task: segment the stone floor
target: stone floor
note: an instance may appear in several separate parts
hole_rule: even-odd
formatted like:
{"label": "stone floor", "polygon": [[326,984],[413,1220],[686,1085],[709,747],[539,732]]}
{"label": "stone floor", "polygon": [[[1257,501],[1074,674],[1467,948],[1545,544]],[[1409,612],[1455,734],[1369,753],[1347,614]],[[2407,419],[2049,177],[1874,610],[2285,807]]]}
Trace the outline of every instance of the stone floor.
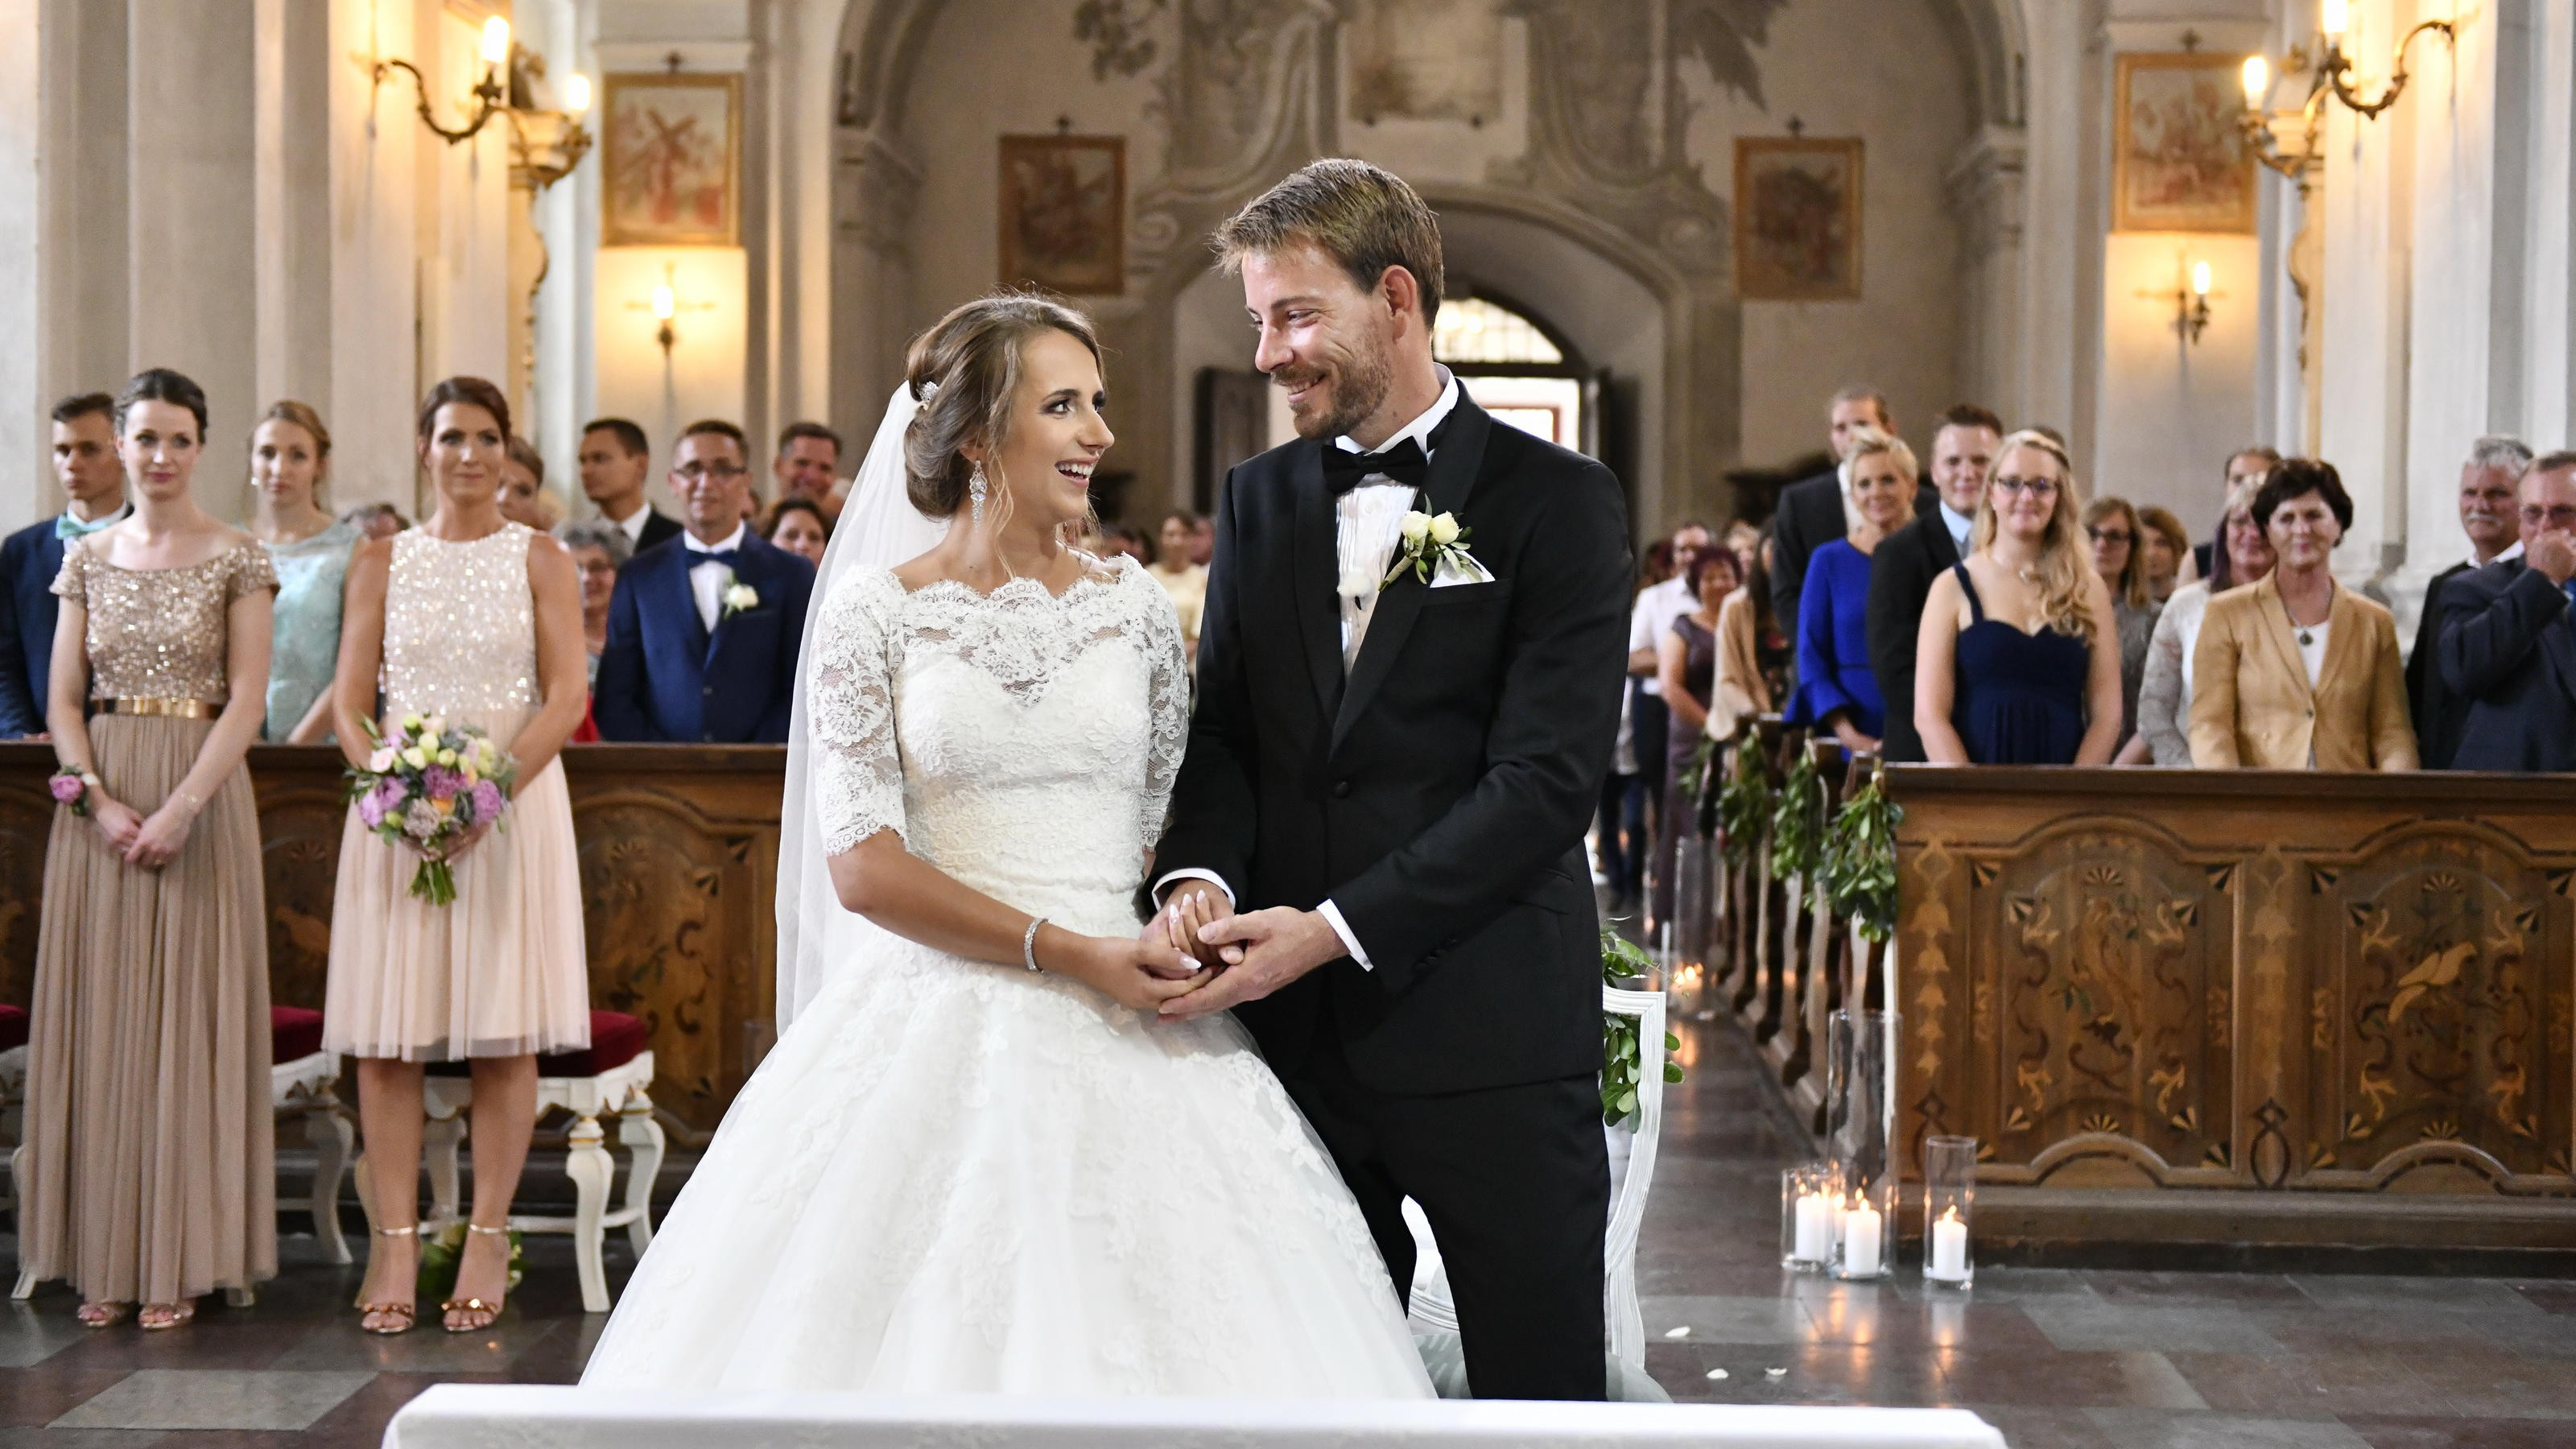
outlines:
{"label": "stone floor", "polygon": [[[1859,1289],[1786,1276],[1776,1267],[1777,1169],[1798,1153],[1742,1039],[1730,1027],[1687,1028],[1688,1081],[1672,1093],[1640,1262],[1653,1372],[1676,1398],[1690,1401],[1970,1406],[2027,1449],[2209,1445],[2317,1449],[2576,1446],[2576,1283],[2473,1279],[1982,1269],[1972,1293],[1927,1295],[1916,1277]],[[577,1374],[601,1323],[581,1315],[563,1240],[534,1240],[530,1276],[495,1329],[454,1338],[430,1328],[390,1340],[359,1335],[349,1306],[358,1271],[318,1264],[309,1236],[282,1240],[285,1271],[248,1310],[209,1304],[192,1327],[164,1334],[79,1329],[69,1293],[50,1285],[30,1303],[0,1307],[0,1449],[373,1445],[398,1405],[439,1380],[564,1382]],[[612,1242],[612,1279],[627,1268],[621,1242]]]}

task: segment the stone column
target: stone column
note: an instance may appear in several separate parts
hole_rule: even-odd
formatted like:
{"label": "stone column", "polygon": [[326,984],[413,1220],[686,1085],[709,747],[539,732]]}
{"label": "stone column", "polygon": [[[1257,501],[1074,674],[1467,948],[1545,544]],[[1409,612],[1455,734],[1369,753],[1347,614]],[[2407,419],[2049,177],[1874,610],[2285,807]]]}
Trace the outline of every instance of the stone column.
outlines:
{"label": "stone column", "polygon": [[[42,375],[42,267],[22,264],[0,271],[0,333],[35,343],[0,350],[0,457],[10,464],[0,471],[0,528],[13,529],[42,514],[52,493],[45,462],[49,438]],[[0,156],[44,160],[40,77],[46,32],[40,0],[0,0]],[[43,205],[39,165],[21,164],[0,172],[0,254],[42,260]]]}
{"label": "stone column", "polygon": [[1953,164],[1948,178],[1952,205],[1960,219],[1963,244],[1961,267],[1963,337],[1957,366],[1963,398],[1977,400],[2008,419],[2023,416],[2024,304],[2025,161],[2028,138],[2022,127],[1988,124],[1972,138]]}

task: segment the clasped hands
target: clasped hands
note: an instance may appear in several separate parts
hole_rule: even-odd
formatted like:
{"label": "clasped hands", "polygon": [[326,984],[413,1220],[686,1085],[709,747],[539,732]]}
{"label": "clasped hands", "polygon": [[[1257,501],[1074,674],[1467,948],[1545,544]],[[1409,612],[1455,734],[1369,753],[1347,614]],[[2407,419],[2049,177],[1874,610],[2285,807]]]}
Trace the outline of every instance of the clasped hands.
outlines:
{"label": "clasped hands", "polygon": [[1180,1020],[1201,1017],[1270,995],[1323,964],[1348,953],[1339,936],[1319,913],[1281,907],[1236,914],[1226,896],[1207,881],[1193,878],[1181,880],[1139,935],[1148,942],[1167,946],[1199,966],[1197,983],[1186,992],[1164,999],[1157,1010],[1165,1020]]}

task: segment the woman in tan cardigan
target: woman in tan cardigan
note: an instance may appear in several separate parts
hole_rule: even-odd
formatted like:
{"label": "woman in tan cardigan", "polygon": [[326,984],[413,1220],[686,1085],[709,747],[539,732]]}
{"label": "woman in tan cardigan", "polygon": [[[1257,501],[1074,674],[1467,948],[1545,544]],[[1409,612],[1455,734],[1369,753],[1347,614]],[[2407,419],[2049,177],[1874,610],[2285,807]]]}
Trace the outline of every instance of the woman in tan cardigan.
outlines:
{"label": "woman in tan cardigan", "polygon": [[2276,568],[2259,582],[2212,598],[2195,649],[2189,731],[2194,765],[2201,768],[2241,767],[2348,771],[2416,769],[2419,762],[2390,611],[2335,585],[2328,560],[2352,518],[2353,506],[2332,466],[2314,459],[2289,459],[2273,466],[2255,497],[2252,511],[2277,556]]}

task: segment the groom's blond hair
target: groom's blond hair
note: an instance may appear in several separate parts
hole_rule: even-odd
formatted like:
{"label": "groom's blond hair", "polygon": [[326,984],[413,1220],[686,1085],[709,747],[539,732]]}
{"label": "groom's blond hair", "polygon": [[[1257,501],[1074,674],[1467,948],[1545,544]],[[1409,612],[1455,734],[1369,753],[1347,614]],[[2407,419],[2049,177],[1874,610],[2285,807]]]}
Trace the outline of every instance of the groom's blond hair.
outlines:
{"label": "groom's blond hair", "polygon": [[1245,256],[1274,254],[1310,245],[1344,268],[1363,293],[1374,292],[1389,267],[1402,267],[1416,280],[1425,324],[1436,318],[1444,283],[1442,246],[1435,214],[1407,182],[1380,167],[1355,159],[1329,158],[1307,164],[1252,201],[1214,231],[1210,241],[1228,272],[1239,270]]}

